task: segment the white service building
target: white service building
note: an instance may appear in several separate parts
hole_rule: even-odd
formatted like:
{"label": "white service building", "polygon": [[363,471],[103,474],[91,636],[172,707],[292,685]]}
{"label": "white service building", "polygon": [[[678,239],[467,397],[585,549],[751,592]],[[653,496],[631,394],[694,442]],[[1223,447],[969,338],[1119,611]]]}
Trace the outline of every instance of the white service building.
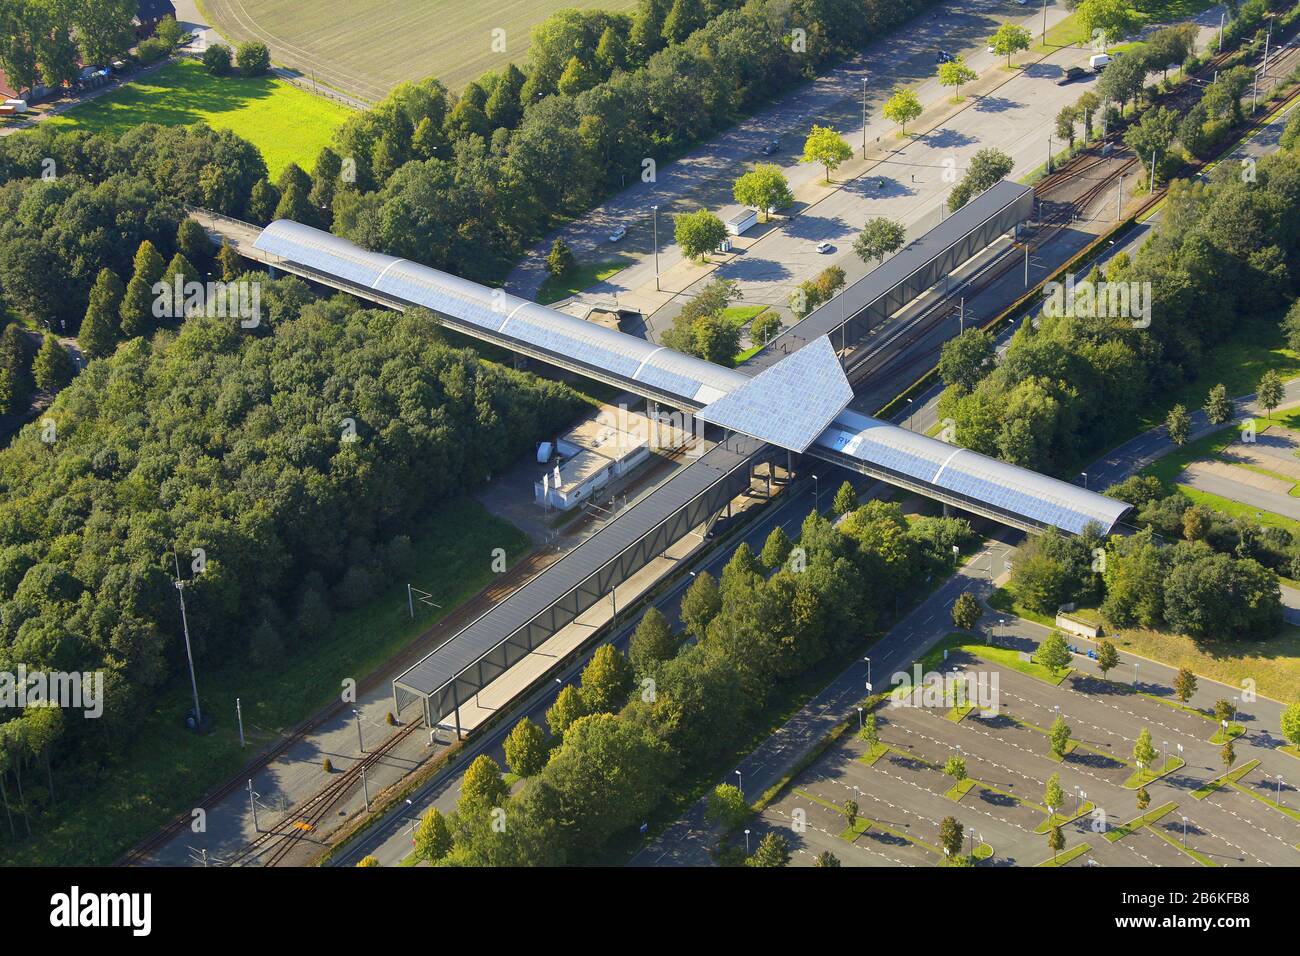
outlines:
{"label": "white service building", "polygon": [[681,447],[690,436],[674,425],[655,421],[643,414],[606,404],[598,412],[556,440],[555,451],[563,460],[550,468],[534,485],[534,497],[537,504],[567,511],[589,499],[612,481],[628,473],[646,461],[653,449]]}

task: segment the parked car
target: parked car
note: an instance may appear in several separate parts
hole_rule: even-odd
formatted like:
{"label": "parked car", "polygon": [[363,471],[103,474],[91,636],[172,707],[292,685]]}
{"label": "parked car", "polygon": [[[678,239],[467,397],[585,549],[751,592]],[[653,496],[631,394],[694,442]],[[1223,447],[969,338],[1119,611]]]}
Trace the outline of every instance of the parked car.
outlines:
{"label": "parked car", "polygon": [[772,139],[762,148],[761,152],[765,155],[772,155],[779,151],[780,148],[779,139]]}
{"label": "parked car", "polygon": [[1065,86],[1085,76],[1087,71],[1080,67],[1069,67],[1055,83],[1059,86]]}
{"label": "parked car", "polygon": [[942,64],[954,60],[954,56],[941,49],[936,51],[936,62]]}
{"label": "parked car", "polygon": [[817,244],[816,251],[820,254],[829,254],[834,250],[834,246],[828,242],[824,241]]}
{"label": "parked car", "polygon": [[624,226],[618,226],[608,237],[610,242],[617,242],[624,238],[627,231]]}
{"label": "parked car", "polygon": [[1113,56],[1103,53],[1094,55],[1089,60],[1089,65],[1093,72],[1098,73],[1102,72],[1107,65],[1113,60]]}

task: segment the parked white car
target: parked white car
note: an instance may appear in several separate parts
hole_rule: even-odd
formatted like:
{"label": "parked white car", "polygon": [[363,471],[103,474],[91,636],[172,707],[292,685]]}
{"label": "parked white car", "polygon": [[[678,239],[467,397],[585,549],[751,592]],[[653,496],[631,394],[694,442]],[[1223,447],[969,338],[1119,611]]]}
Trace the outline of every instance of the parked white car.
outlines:
{"label": "parked white car", "polygon": [[828,242],[824,241],[817,244],[816,251],[820,254],[828,254],[834,250],[834,246]]}
{"label": "parked white car", "polygon": [[608,237],[610,242],[617,242],[624,238],[627,231],[624,226],[618,226]]}

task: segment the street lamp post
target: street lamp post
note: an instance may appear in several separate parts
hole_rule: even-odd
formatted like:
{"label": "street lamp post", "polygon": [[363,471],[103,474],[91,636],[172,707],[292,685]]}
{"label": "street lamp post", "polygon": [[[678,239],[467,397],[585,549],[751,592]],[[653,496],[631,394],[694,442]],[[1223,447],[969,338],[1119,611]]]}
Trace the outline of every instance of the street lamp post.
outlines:
{"label": "street lamp post", "polygon": [[247,791],[249,795],[251,812],[255,828],[255,832],[260,832],[260,825],[258,821],[256,801],[257,794],[253,789],[253,783],[250,777],[247,782]]}
{"label": "street lamp post", "polygon": [[820,512],[819,499],[819,477],[815,474],[810,475],[814,479],[815,487],[815,511],[819,513]]}
{"label": "street lamp post", "polygon": [[1183,830],[1183,846],[1185,850],[1187,846],[1187,829],[1188,819],[1186,816],[1182,816]]}
{"label": "street lamp post", "polygon": [[748,857],[750,850],[750,843],[749,841],[750,829],[745,829],[744,832],[745,836],[746,848],[746,854]]}
{"label": "street lamp post", "polygon": [[656,291],[660,291],[659,247],[657,237],[657,216],[658,204],[652,205],[655,264],[655,271]]}
{"label": "street lamp post", "polygon": [[358,736],[359,751],[364,754],[365,753],[362,734],[361,716],[358,710],[354,709],[353,713],[356,719],[356,724]]}
{"label": "street lamp post", "polygon": [[202,715],[198,696],[194,664],[183,593],[186,582],[182,581],[180,576],[178,555],[173,550],[173,555],[176,572],[176,579],[174,583],[178,593],[182,618],[183,631],[193,695],[196,728],[202,728]]}
{"label": "street lamp post", "polygon": [[741,770],[737,769],[734,772],[738,779],[738,788],[740,791],[742,798],[744,794],[743,787],[743,778]]}
{"label": "street lamp post", "polygon": [[871,658],[865,655],[864,660],[867,666],[867,689],[870,693],[872,689],[871,670]]}
{"label": "street lamp post", "polygon": [[1083,479],[1083,485],[1086,491],[1088,485],[1088,472],[1080,472]]}
{"label": "street lamp post", "polygon": [[862,87],[862,97],[863,151],[863,158],[866,159],[867,151],[867,79],[864,75]]}

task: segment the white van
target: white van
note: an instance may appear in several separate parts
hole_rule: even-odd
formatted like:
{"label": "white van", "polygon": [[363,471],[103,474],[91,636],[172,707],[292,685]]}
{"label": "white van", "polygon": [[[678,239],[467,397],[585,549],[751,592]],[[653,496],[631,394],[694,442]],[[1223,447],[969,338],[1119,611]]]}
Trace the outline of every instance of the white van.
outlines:
{"label": "white van", "polygon": [[1090,57],[1089,64],[1092,70],[1097,73],[1102,72],[1107,65],[1113,60],[1112,56],[1108,54],[1103,53],[1094,55]]}

